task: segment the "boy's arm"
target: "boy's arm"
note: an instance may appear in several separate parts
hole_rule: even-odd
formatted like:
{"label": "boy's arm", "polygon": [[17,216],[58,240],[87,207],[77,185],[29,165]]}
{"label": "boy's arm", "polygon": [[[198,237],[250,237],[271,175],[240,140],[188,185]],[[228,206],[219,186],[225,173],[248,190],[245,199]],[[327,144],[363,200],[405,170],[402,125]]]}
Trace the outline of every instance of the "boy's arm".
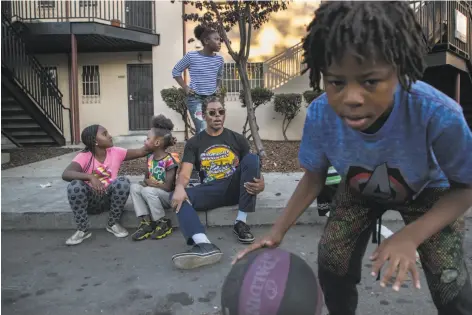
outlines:
{"label": "boy's arm", "polygon": [[185,147],[180,170],[179,175],[176,181],[175,190],[182,189],[186,188],[190,180],[192,172],[194,166],[197,149],[194,145],[194,141],[197,138],[192,138],[186,143]]}
{"label": "boy's arm", "polygon": [[313,202],[317,198],[324,186],[324,183],[326,179],[326,172],[316,172],[306,171],[298,184],[285,209],[274,224],[273,229],[282,235],[284,235],[300,216]]}

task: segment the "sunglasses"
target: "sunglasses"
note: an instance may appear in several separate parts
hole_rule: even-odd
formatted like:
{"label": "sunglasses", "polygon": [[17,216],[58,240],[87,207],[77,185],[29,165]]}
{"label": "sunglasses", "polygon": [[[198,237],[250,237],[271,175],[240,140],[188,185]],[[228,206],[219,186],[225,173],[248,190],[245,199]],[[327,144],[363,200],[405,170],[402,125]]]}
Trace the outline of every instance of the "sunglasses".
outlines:
{"label": "sunglasses", "polygon": [[216,116],[217,113],[221,116],[225,115],[226,110],[224,109],[219,109],[218,111],[214,110],[210,110],[208,111],[208,115],[212,117]]}

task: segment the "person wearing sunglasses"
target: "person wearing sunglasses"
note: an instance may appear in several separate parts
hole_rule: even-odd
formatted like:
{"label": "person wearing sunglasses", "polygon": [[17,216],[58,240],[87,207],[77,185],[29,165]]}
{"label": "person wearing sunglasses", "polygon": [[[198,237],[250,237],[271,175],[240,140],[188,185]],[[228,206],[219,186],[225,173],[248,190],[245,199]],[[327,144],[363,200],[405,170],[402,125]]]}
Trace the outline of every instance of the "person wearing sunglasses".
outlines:
{"label": "person wearing sunglasses", "polygon": [[[222,256],[222,252],[216,245],[212,244],[205,233],[204,227],[200,221],[197,212],[214,209],[225,206],[239,205],[233,228],[233,232],[241,243],[250,244],[254,242],[254,237],[246,223],[247,214],[255,211],[256,195],[263,191],[265,186],[264,179],[260,173],[260,160],[258,155],[250,153],[249,143],[244,136],[224,127],[226,112],[224,107],[219,101],[217,97],[209,97],[202,105],[203,117],[206,123],[206,129],[189,139],[186,144],[182,160],[181,169],[176,184],[175,190],[171,197],[171,202],[177,214],[180,228],[188,245],[194,245],[188,251],[174,255],[172,259],[176,267],[180,269],[191,269],[218,262]],[[186,188],[189,182],[191,174],[194,168],[201,173],[201,184],[195,187]]]}

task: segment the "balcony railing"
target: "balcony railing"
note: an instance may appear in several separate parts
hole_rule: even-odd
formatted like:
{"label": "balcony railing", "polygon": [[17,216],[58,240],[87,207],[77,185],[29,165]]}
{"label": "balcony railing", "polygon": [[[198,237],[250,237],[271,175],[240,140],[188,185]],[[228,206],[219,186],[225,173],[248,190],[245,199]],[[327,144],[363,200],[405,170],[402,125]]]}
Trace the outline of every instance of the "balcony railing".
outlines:
{"label": "balcony railing", "polygon": [[466,59],[471,59],[471,48],[472,35],[471,28],[472,21],[470,9],[471,4],[466,1],[411,1],[411,5],[416,13],[416,17],[421,25],[429,47],[432,52],[437,51],[452,51]]}
{"label": "balcony railing", "polygon": [[9,3],[8,10],[12,21],[33,22],[95,22],[130,29],[151,33],[155,33],[156,29],[155,24],[155,1],[130,1],[120,0],[64,1],[59,0],[55,1],[42,1],[16,0]]}

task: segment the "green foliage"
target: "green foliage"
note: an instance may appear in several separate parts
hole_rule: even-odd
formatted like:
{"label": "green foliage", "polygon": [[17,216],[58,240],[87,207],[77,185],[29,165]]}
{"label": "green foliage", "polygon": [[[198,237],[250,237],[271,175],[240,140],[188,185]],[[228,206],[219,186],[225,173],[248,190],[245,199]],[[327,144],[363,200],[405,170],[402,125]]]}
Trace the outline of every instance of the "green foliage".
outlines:
{"label": "green foliage", "polygon": [[285,140],[288,140],[286,133],[289,125],[299,112],[301,107],[302,98],[302,94],[291,93],[293,94],[277,94],[274,99],[274,107],[275,111],[283,115],[284,117],[282,125],[282,129],[283,135]]}
{"label": "green foliage", "polygon": [[318,97],[324,93],[324,91],[322,90],[308,90],[303,93],[303,97],[307,105],[307,106],[311,104],[313,100],[314,100]]}
{"label": "green foliage", "polygon": [[186,101],[187,97],[185,94],[184,90],[181,88],[172,87],[172,88],[165,89],[161,90],[161,96],[163,100],[169,108],[175,111],[181,115],[183,115],[187,112],[187,108]]}
{"label": "green foliage", "polygon": [[195,134],[195,130],[192,126],[189,120],[189,117],[187,109],[187,97],[183,89],[181,88],[172,87],[172,88],[165,89],[161,90],[161,96],[163,100],[169,108],[175,111],[180,114],[185,125],[185,139],[188,139],[188,130],[191,134]]}
{"label": "green foliage", "polygon": [[[270,102],[274,94],[271,90],[265,88],[257,87],[252,89],[251,88],[251,93],[253,105],[254,112],[259,106]],[[252,135],[247,136],[247,134],[250,130],[248,127],[249,122],[249,118],[247,115],[246,121],[243,127],[243,134],[249,140],[251,139]],[[245,97],[246,93],[245,90],[240,90],[239,98],[242,104],[242,107],[247,107]],[[259,126],[258,126],[256,121],[257,130],[259,130]]]}
{"label": "green foliage", "polygon": [[275,111],[283,115],[286,119],[291,120],[297,115],[300,110],[302,100],[302,96],[300,94],[292,93],[290,94],[277,94],[274,99],[274,106]]}
{"label": "green foliage", "polygon": [[[266,88],[258,87],[251,89],[251,93],[253,104],[255,109],[259,106],[267,103],[271,100],[274,95],[274,93],[270,90]],[[241,89],[239,96],[239,98],[242,104],[242,107],[246,107],[245,100],[245,91]]]}

